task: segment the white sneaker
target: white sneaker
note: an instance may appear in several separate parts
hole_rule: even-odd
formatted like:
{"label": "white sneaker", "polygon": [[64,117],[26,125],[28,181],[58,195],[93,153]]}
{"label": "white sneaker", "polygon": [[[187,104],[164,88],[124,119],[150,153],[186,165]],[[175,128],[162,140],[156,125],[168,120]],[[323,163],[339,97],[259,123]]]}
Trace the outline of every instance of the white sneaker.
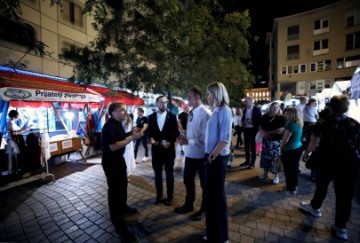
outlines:
{"label": "white sneaker", "polygon": [[144,162],[146,162],[150,160],[150,158],[149,157],[145,157],[141,160]]}
{"label": "white sneaker", "polygon": [[268,173],[265,173],[257,178],[261,179],[265,179],[268,178]]}
{"label": "white sneaker", "polygon": [[279,177],[276,176],[273,181],[273,184],[278,184],[279,182]]}
{"label": "white sneaker", "polygon": [[309,213],[315,217],[321,217],[322,215],[320,209],[314,209],[309,202],[301,202],[300,205],[301,208],[305,211]]}
{"label": "white sneaker", "polygon": [[344,229],[337,228],[334,224],[332,227],[332,229],[333,233],[340,239],[346,240],[348,239],[347,230],[346,228]]}

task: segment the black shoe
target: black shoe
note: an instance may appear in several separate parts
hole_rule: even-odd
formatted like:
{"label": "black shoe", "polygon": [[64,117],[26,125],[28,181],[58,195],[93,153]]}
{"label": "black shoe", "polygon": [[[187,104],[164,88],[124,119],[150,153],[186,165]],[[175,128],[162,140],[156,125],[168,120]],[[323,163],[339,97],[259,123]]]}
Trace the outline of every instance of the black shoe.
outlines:
{"label": "black shoe", "polygon": [[245,166],[249,166],[251,164],[248,162],[243,162],[245,163],[242,163],[238,166],[242,167]]}
{"label": "black shoe", "polygon": [[171,206],[173,203],[173,199],[172,198],[168,198],[163,201],[164,205],[169,206]]}
{"label": "black shoe", "polygon": [[231,167],[231,165],[227,165],[227,168],[230,169]]}
{"label": "black shoe", "polygon": [[159,204],[163,202],[163,199],[160,198],[156,198],[154,205],[155,203],[155,205]]}
{"label": "black shoe", "polygon": [[183,207],[179,207],[175,208],[175,209],[174,211],[180,214],[184,214],[190,212],[191,212],[195,209],[193,207],[185,206],[181,206]]}
{"label": "black shoe", "polygon": [[127,215],[134,214],[138,212],[137,209],[129,207],[130,206],[127,206],[121,210],[122,215]]}
{"label": "black shoe", "polygon": [[202,220],[205,216],[205,212],[204,212],[201,210],[197,212],[191,216],[192,220],[197,221],[198,221]]}

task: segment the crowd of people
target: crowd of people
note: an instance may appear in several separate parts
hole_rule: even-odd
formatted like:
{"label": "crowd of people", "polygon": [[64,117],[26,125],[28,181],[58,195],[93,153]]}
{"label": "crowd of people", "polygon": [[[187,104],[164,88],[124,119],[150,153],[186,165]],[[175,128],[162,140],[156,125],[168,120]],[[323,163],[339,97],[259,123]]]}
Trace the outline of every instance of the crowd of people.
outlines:
{"label": "crowd of people", "polygon": [[[360,123],[346,116],[350,100],[345,96],[336,96],[332,98],[325,111],[318,113],[315,100],[302,97],[299,106],[282,109],[279,103],[273,101],[267,113],[263,114],[259,108],[254,105],[252,97],[245,97],[244,102],[245,109],[237,108],[234,116],[229,106],[229,97],[225,86],[218,81],[208,85],[206,92],[207,107],[202,103],[203,93],[195,86],[188,91],[189,106],[178,117],[167,110],[168,100],[166,96],[159,96],[156,100],[157,110],[147,117],[142,109],[138,109],[138,120],[133,128],[124,103],[114,102],[108,108],[109,118],[102,130],[102,144],[103,148],[102,163],[108,184],[109,209],[112,222],[119,232],[122,228],[124,215],[136,213],[137,210],[127,205],[127,175],[134,167],[139,145],[142,143],[145,149],[144,162],[148,161],[147,140],[150,139],[152,163],[155,177],[155,204],[173,205],[174,185],[174,163],[176,156],[176,146],[180,145],[185,158],[184,162],[183,179],[186,191],[183,206],[174,208],[176,213],[183,214],[193,212],[196,197],[195,180],[198,174],[202,191],[200,208],[192,215],[192,220],[201,220],[205,218],[206,231],[203,239],[209,242],[228,242],[228,218],[225,185],[225,179],[230,155],[233,148],[232,137],[237,135],[235,148],[245,147],[245,160],[239,166],[253,170],[257,158],[256,145],[256,137],[260,135],[262,140],[262,147],[260,157],[260,166],[264,172],[258,179],[268,178],[270,173],[274,175],[272,180],[274,184],[279,184],[279,167],[275,161],[281,160],[285,176],[286,192],[291,196],[295,196],[299,191],[298,179],[300,159],[306,163],[314,150],[327,151],[321,154],[323,159],[318,161],[319,165],[312,175],[316,181],[316,191],[311,202],[302,202],[299,206],[302,210],[316,217],[321,217],[320,209],[330,182],[334,181],[336,200],[336,212],[333,232],[338,238],[347,239],[346,225],[351,215],[351,201],[354,195],[356,180],[358,174],[359,158],[357,153],[360,146]],[[166,177],[166,198],[163,192],[163,169]],[[312,127],[309,134],[304,132],[307,127]],[[342,165],[338,166],[339,160],[343,160]],[[127,153],[132,150],[132,156]],[[135,141],[135,147],[131,144]]]}

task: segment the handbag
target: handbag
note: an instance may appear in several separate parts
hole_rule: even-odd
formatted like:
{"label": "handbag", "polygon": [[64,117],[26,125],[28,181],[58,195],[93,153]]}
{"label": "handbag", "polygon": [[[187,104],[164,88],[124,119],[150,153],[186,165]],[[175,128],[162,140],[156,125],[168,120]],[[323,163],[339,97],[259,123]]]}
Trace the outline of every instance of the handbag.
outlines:
{"label": "handbag", "polygon": [[284,172],[284,166],[280,155],[276,157],[274,161],[274,166],[273,164],[274,169],[278,171],[279,172]]}
{"label": "handbag", "polygon": [[319,149],[315,149],[309,156],[305,163],[305,167],[311,170],[317,170],[319,167],[322,155]]}

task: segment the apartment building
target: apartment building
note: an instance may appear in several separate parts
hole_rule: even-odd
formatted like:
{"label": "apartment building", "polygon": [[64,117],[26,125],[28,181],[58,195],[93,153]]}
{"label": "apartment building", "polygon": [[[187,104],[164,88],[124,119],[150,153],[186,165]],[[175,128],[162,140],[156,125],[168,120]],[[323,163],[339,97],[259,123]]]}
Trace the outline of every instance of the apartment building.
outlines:
{"label": "apartment building", "polygon": [[[51,6],[50,0],[20,0],[22,16],[26,24],[29,24],[34,30],[29,30],[29,34],[33,35],[39,40],[45,43],[47,46],[45,50],[51,54],[51,57],[47,56],[43,58],[39,57],[36,53],[32,52],[24,56],[27,46],[10,36],[3,36],[0,40],[0,65],[7,65],[9,61],[16,62],[20,60],[25,64],[27,70],[39,73],[67,78],[73,76],[73,70],[71,65],[66,65],[60,60],[58,56],[64,48],[71,50],[84,47],[93,40],[96,34],[91,25],[93,21],[92,17],[82,14],[84,4],[86,0],[61,0],[61,6],[57,5]],[[13,24],[10,19],[8,24]]]}
{"label": "apartment building", "polygon": [[272,91],[272,99],[279,99],[288,93],[299,95],[313,96],[318,92],[325,88],[330,88],[335,81],[350,80],[357,66],[360,65],[360,0],[343,0],[321,8],[285,17],[274,19],[272,33],[268,33],[267,38],[267,43],[269,46],[269,87]]}
{"label": "apartment building", "polygon": [[271,101],[271,90],[269,88],[263,87],[265,88],[253,88],[246,91],[246,96],[250,96],[254,98],[253,99],[254,103],[256,103],[260,101]]}

